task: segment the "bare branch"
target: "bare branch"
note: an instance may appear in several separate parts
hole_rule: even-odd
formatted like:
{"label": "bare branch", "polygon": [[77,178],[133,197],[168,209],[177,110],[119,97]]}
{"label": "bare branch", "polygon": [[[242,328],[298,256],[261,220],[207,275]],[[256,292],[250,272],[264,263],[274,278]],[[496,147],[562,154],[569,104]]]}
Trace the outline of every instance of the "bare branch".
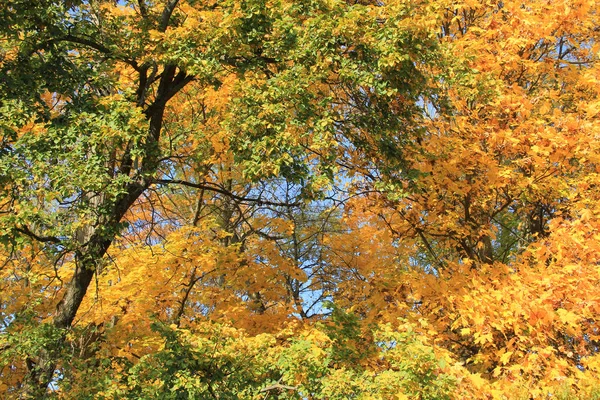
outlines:
{"label": "bare branch", "polygon": [[297,206],[301,204],[297,202],[293,203],[281,202],[277,202],[261,199],[263,198],[254,198],[239,196],[217,185],[209,183],[197,183],[181,180],[156,179],[151,182],[155,184],[168,185],[173,184],[196,188],[199,189],[211,191],[225,195],[235,200],[246,203],[256,203],[260,205],[283,206]]}

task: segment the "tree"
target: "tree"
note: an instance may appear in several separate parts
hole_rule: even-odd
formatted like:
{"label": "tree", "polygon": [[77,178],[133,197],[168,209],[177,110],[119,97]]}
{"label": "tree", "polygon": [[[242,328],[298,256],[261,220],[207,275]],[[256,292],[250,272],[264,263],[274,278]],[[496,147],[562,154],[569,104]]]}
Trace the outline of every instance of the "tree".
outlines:
{"label": "tree", "polygon": [[450,0],[369,2],[333,1],[67,1],[9,1],[1,5],[1,68],[0,233],[1,390],[9,397],[238,398],[585,398],[598,397],[598,186],[598,7],[593,1],[454,1]]}
{"label": "tree", "polygon": [[[337,106],[336,98],[345,102],[344,87],[364,100],[401,93],[415,102],[421,88],[410,83],[420,77],[417,66],[434,42],[418,30],[387,28],[389,35],[381,36],[381,18],[392,21],[403,16],[408,7],[400,4],[381,13],[362,6],[351,7],[343,3],[315,3],[299,4],[257,1],[214,3],[176,1],[156,2],[65,1],[4,2],[2,9],[3,60],[2,109],[5,116],[2,137],[2,239],[8,247],[4,272],[10,292],[19,286],[32,287],[27,302],[12,301],[4,314],[12,337],[24,336],[27,324],[52,326],[49,340],[21,354],[28,373],[19,385],[26,396],[40,396],[53,378],[61,349],[91,284],[108,266],[107,252],[127,227],[124,218],[150,191],[157,195],[174,185],[215,192],[246,203],[268,201],[258,197],[238,197],[222,183],[210,180],[216,162],[235,163],[249,182],[280,175],[304,184],[306,193],[331,170],[334,156],[323,151],[334,144],[334,114],[347,113],[346,106]],[[375,65],[381,52],[393,59],[383,72]],[[19,254],[25,250],[37,254],[21,266]],[[35,283],[29,278],[33,265],[37,263]],[[359,94],[375,84],[377,93]],[[375,113],[388,111],[383,101]],[[145,221],[132,220],[130,230]]]}
{"label": "tree", "polygon": [[505,394],[521,385],[525,392],[536,398],[571,390],[570,396],[590,397],[589,387],[596,385],[593,365],[587,369],[583,364],[595,362],[597,320],[587,311],[596,307],[592,290],[598,286],[595,259],[588,258],[587,246],[595,246],[591,236],[596,228],[589,224],[593,208],[588,202],[583,212],[580,200],[596,198],[595,190],[585,184],[595,177],[596,124],[597,62],[596,3],[532,2],[465,3],[446,9],[439,40],[451,43],[457,54],[462,54],[462,66],[447,70],[443,82],[453,112],[431,106],[419,149],[408,156],[412,176],[392,178],[398,188],[395,196],[383,193],[379,203],[396,210],[387,220],[399,240],[410,240],[417,235],[422,245],[413,258],[422,268],[404,301],[418,304],[418,313],[430,323],[438,344],[454,352],[472,372],[481,373]]}

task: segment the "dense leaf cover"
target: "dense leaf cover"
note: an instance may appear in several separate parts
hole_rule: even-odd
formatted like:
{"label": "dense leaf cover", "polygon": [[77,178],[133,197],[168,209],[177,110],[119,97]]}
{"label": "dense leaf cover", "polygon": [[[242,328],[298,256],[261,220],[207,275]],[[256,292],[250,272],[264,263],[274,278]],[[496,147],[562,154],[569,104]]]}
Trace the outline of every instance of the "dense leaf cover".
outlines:
{"label": "dense leaf cover", "polygon": [[0,394],[5,398],[129,399],[600,399],[600,4],[592,0],[401,0],[379,1],[303,0],[0,0]]}

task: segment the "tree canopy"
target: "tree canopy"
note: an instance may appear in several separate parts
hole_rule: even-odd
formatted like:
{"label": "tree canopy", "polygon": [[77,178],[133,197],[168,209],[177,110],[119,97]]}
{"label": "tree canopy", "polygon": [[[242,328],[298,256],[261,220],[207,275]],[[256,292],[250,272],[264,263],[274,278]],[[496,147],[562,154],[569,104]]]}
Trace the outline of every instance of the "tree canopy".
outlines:
{"label": "tree canopy", "polygon": [[127,399],[600,399],[600,62],[600,4],[591,0],[401,0],[379,1],[305,0],[0,0],[0,366],[0,393],[6,398]]}

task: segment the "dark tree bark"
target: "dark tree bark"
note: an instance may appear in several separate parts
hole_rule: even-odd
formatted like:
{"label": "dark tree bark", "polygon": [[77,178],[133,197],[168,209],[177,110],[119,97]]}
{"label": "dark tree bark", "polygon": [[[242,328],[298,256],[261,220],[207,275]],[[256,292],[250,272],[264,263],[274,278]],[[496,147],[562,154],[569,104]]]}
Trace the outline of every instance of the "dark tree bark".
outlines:
{"label": "dark tree bark", "polygon": [[[194,78],[172,65],[166,65],[162,74],[155,99],[144,111],[149,122],[144,157],[138,169],[133,168],[129,165],[122,165],[118,175],[127,174],[131,181],[124,189],[122,194],[115,199],[109,200],[102,193],[94,196],[96,204],[93,204],[99,215],[94,224],[80,229],[75,235],[79,246],[75,253],[75,269],[73,277],[67,285],[62,298],[57,305],[53,321],[53,326],[61,331],[59,338],[52,348],[45,349],[36,355],[32,355],[28,361],[29,373],[23,385],[23,394],[25,398],[42,398],[46,395],[47,389],[52,380],[57,364],[58,349],[63,345],[67,332],[71,327],[81,304],[96,273],[101,270],[103,259],[121,229],[121,220],[129,209],[152,183],[159,166],[160,154],[159,142],[163,124],[167,102]],[[123,164],[130,162],[129,157],[124,157]]]}

